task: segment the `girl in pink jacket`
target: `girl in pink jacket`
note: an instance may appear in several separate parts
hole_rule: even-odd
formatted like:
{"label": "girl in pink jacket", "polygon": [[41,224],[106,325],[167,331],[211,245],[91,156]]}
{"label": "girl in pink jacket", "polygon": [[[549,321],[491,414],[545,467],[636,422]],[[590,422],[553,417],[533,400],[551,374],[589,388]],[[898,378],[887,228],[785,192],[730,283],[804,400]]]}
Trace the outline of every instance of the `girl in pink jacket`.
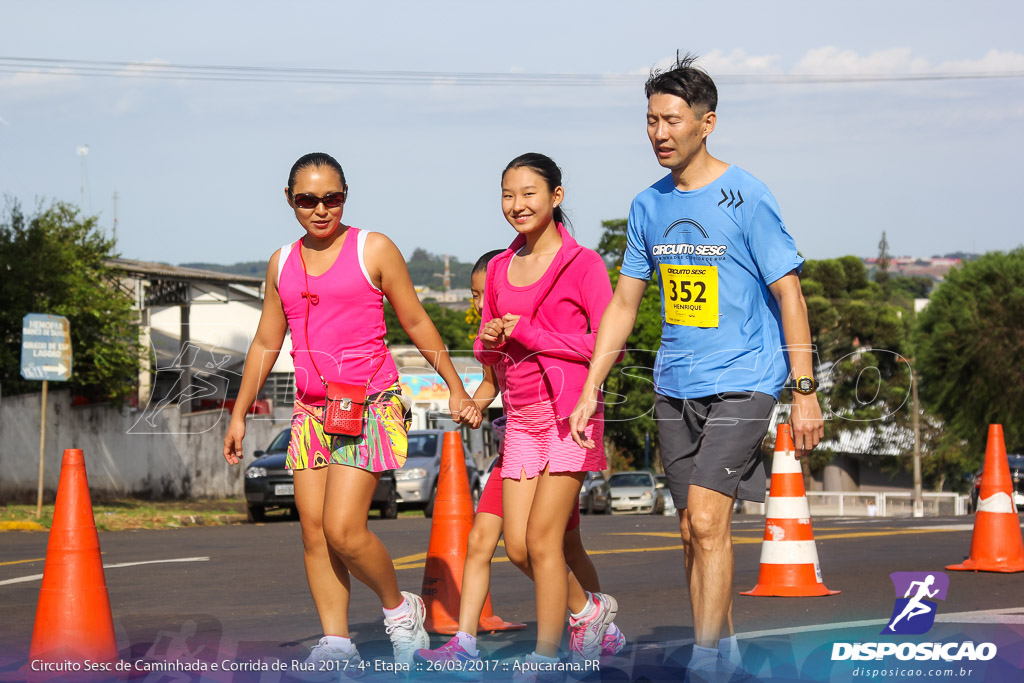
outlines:
{"label": "girl in pink jacket", "polygon": [[[538,633],[536,651],[526,658],[536,663],[554,661],[565,625],[568,586],[563,547],[565,529],[586,473],[607,468],[603,444],[603,415],[599,408],[586,430],[596,447],[583,450],[571,437],[568,420],[586,378],[600,320],[613,294],[604,261],[595,251],[579,246],[563,225],[561,173],[555,162],[542,154],[529,153],[510,161],[502,176],[502,208],[506,219],[519,234],[509,248],[489,262],[481,326],[475,345],[476,357],[494,368],[504,389],[503,402],[508,416],[501,473],[506,554],[511,561],[535,580]],[[606,630],[618,611],[614,598],[597,592],[582,611],[570,617],[587,625],[582,657],[597,658]]]}

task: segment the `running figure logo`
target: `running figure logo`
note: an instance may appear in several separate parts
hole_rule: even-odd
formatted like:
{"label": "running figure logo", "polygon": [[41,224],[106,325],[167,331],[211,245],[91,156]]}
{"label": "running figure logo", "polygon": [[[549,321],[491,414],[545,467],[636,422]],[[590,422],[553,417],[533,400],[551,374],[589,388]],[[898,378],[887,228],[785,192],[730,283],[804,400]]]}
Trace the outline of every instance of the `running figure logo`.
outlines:
{"label": "running figure logo", "polygon": [[929,599],[934,598],[945,600],[950,580],[946,574],[938,572],[895,572],[890,575],[896,592],[896,599],[892,615],[882,634],[892,634],[917,635],[925,633],[932,628],[936,616],[937,604]]}

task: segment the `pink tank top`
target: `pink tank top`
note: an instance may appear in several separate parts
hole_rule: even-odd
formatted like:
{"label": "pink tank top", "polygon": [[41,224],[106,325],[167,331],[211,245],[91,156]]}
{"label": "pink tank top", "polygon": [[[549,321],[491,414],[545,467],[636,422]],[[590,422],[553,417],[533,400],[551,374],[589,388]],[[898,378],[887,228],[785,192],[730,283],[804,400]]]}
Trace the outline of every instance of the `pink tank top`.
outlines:
{"label": "pink tank top", "polygon": [[313,294],[307,316],[306,280],[299,252],[300,242],[282,247],[278,268],[278,289],[291,334],[293,363],[295,368],[296,398],[306,404],[324,405],[325,391],[307,349],[314,355],[316,366],[326,380],[362,384],[372,377],[369,394],[390,388],[398,378],[397,369],[384,340],[386,329],[383,312],[383,293],[372,284],[363,261],[363,248],[367,233],[350,226],[341,249],[334,263],[321,276],[308,275],[309,292]]}

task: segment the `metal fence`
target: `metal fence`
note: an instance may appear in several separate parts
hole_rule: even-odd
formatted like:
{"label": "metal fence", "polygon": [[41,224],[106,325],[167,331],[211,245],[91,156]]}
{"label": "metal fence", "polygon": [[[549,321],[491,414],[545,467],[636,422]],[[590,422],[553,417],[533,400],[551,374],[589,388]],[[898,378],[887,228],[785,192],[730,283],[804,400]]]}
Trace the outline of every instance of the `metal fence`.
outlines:
{"label": "metal fence", "polygon": [[[909,517],[913,515],[912,493],[908,492],[853,492],[831,491],[806,491],[811,516]],[[943,516],[966,515],[969,496],[950,492],[924,492],[923,496],[924,516]],[[754,510],[744,507],[745,511],[756,513],[765,514],[766,504],[746,504]]]}

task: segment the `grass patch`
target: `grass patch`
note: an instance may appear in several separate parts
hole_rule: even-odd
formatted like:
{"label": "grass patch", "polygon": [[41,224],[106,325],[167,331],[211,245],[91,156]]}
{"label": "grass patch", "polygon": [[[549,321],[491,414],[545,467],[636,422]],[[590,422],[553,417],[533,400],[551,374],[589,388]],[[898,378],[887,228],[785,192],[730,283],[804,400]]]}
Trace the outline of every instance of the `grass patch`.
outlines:
{"label": "grass patch", "polygon": [[[93,513],[97,529],[101,531],[112,531],[130,529],[151,529],[180,528],[186,526],[213,526],[245,522],[245,502],[239,499],[162,501],[126,499],[93,504]],[[51,528],[54,505],[43,505],[41,518],[36,518],[36,505],[9,504],[0,508],[0,530],[36,530],[47,531]]]}

